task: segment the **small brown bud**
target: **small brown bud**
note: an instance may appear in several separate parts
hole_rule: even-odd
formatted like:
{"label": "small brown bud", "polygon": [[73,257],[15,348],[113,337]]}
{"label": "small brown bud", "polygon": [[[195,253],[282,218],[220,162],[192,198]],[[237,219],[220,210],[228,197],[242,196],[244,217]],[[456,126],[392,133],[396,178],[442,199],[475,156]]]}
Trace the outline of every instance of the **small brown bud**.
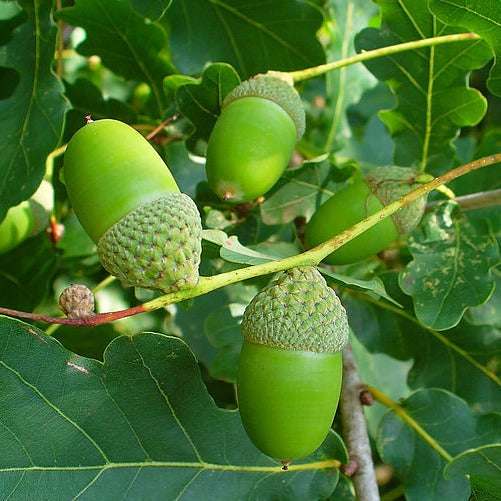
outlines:
{"label": "small brown bud", "polygon": [[353,476],[358,470],[359,465],[357,459],[354,457],[352,457],[347,465],[343,465],[341,466],[341,470],[343,474],[349,477]]}
{"label": "small brown bud", "polygon": [[64,289],[59,298],[59,305],[63,312],[70,318],[77,318],[90,316],[94,315],[95,302],[94,301],[94,296],[90,289],[84,285],[72,284],[65,289]]}
{"label": "small brown bud", "polygon": [[367,406],[372,406],[374,403],[374,398],[372,394],[366,389],[365,388],[360,391],[359,398],[362,405]]}

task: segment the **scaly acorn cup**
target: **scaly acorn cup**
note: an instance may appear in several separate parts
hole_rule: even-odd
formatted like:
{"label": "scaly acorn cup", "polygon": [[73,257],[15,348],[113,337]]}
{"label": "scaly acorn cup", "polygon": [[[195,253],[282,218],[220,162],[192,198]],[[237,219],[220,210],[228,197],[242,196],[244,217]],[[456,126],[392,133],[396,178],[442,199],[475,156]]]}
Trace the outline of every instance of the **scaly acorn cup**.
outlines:
{"label": "scaly acorn cup", "polygon": [[277,76],[259,75],[241,83],[227,95],[222,105],[222,110],[209,139],[206,160],[206,170],[209,186],[222,199],[237,203],[251,201],[267,192],[277,181],[284,171],[292,155],[295,143],[303,136],[305,125],[305,114],[299,95],[292,85]]}
{"label": "scaly acorn cup", "polygon": [[316,450],[324,440],[331,426],[339,400],[342,377],[342,360],[341,351],[348,339],[348,325],[346,313],[334,291],[328,287],[320,273],[312,266],[293,268],[282,273],[257,294],[245,310],[242,322],[244,341],[240,356],[237,380],[239,409],[244,428],[255,446],[268,456],[281,460],[285,467],[291,460],[307,456]]}
{"label": "scaly acorn cup", "polygon": [[[312,248],[333,237],[381,209],[421,185],[415,180],[418,172],[410,168],[390,166],[373,168],[365,178],[358,177],[353,184],[335,194],[317,209],[308,223],[305,232],[305,239],[308,247]],[[330,264],[337,265],[353,263],[380,252],[403,236],[411,232],[421,220],[426,204],[426,197],[422,197],[370,228],[335,251],[324,260]]]}
{"label": "scaly acorn cup", "polygon": [[197,284],[201,250],[201,223],[198,209],[190,197],[181,193],[173,177],[162,159],[148,142],[139,133],[129,126],[116,120],[104,119],[87,123],[72,137],[66,149],[64,163],[64,178],[70,202],[84,229],[97,244],[99,257],[104,268],[119,279],[124,285],[156,289],[166,292],[192,287]]}

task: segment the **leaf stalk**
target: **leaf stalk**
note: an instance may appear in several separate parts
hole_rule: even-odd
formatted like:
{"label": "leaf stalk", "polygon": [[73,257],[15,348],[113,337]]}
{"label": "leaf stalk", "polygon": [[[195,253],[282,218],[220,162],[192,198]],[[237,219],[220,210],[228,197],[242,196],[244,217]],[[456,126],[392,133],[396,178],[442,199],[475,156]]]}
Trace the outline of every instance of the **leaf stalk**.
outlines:
{"label": "leaf stalk", "polygon": [[292,78],[294,82],[297,82],[320,76],[329,72],[354,64],[407,51],[420,49],[426,47],[430,47],[450,43],[470,41],[482,38],[474,33],[462,33],[460,34],[455,34],[429,38],[387,46],[369,51],[363,51],[353,56],[321,65],[286,73]]}
{"label": "leaf stalk", "polygon": [[366,386],[366,389],[373,395],[374,399],[386,407],[392,410],[403,420],[425,441],[441,456],[448,462],[452,462],[453,458],[446,450],[441,447],[439,443],[420,426],[400,405],[385,394],[372,386]]}

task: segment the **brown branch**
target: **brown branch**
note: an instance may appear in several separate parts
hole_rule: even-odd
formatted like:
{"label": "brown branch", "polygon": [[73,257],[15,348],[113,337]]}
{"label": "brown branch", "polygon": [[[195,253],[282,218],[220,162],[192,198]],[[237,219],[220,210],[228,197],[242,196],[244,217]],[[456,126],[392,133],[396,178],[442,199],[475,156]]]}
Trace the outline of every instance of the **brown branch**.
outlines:
{"label": "brown branch", "polygon": [[164,129],[166,125],[167,125],[178,118],[179,114],[173,114],[175,115],[169,117],[158,126],[145,137],[145,139],[149,140],[151,139]]}
{"label": "brown branch", "polygon": [[361,397],[364,390],[364,386],[358,374],[351,347],[349,343],[343,350],[343,379],[340,403],[341,417],[344,438],[348,447],[350,462],[343,472],[352,477],[357,499],[361,501],[379,501],[380,499],[371,450]]}
{"label": "brown branch", "polygon": [[111,322],[123,318],[150,311],[142,305],[138,305],[124,310],[102,313],[86,317],[74,318],[66,318],[54,317],[41,314],[32,313],[0,307],[0,314],[7,315],[13,317],[40,321],[50,323],[86,327],[99,325]]}

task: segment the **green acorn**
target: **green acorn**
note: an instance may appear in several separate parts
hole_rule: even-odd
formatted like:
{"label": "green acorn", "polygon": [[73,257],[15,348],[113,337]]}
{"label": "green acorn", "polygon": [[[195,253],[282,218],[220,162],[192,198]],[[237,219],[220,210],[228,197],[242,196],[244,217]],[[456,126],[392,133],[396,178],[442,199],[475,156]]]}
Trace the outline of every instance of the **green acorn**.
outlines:
{"label": "green acorn", "polygon": [[299,95],[292,85],[277,76],[265,75],[259,75],[243,82],[227,95],[221,107],[221,113],[212,131],[207,148],[206,170],[209,187],[220,197],[231,202],[247,202],[255,199],[267,192],[277,181],[284,171],[292,155],[295,143],[303,135],[305,127],[305,114]]}
{"label": "green acorn", "polygon": [[[393,166],[374,167],[365,178],[357,177],[351,185],[336,193],[317,209],[308,223],[305,232],[305,238],[308,248],[314,247],[333,237],[381,209],[421,185],[416,179],[418,172],[413,169]],[[420,221],[426,206],[425,196],[402,208],[391,216],[376,224],[335,251],[326,258],[326,262],[336,265],[353,263],[380,252],[393,242],[412,231]]]}
{"label": "green acorn", "polygon": [[198,267],[200,262],[202,226],[198,210],[191,198],[181,193],[167,166],[149,143],[135,130],[122,122],[106,119],[89,122],[72,137],[65,152],[64,169],[64,178],[70,202],[84,229],[97,244],[99,257],[104,268],[119,279],[126,286],[135,286],[160,290],[166,292],[192,287],[198,283]]}
{"label": "green acorn", "polygon": [[0,223],[0,254],[7,253],[22,243],[26,239],[38,234],[46,229],[49,224],[50,214],[53,207],[54,199],[54,194],[52,185],[48,181],[43,180],[40,186],[30,199],[10,208],[5,217]]}
{"label": "green acorn", "polygon": [[286,465],[291,460],[309,455],[321,445],[331,426],[339,400],[342,376],[342,364],[341,351],[348,339],[348,325],[346,313],[334,291],[328,287],[320,273],[313,266],[293,268],[282,273],[256,295],[246,309],[242,321],[244,341],[240,357],[237,381],[240,414],[247,433],[256,447],[269,456],[280,460]]}

